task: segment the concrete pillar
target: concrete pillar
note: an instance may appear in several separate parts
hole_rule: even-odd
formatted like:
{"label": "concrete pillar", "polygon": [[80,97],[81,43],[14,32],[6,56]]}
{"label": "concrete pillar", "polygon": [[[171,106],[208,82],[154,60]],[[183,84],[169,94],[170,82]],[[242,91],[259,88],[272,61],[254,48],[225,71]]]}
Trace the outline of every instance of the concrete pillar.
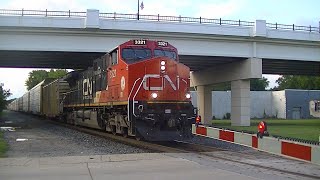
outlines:
{"label": "concrete pillar", "polygon": [[197,86],[197,103],[199,112],[198,112],[201,117],[202,124],[211,124],[212,116],[212,92],[209,86]]}
{"label": "concrete pillar", "polygon": [[91,9],[87,9],[85,24],[85,27],[88,28],[99,28],[100,25],[99,22],[100,24],[99,19],[99,10]]}
{"label": "concrete pillar", "polygon": [[267,37],[265,36],[267,36],[267,32],[266,21],[264,20],[256,20],[253,30],[253,36]]}
{"label": "concrete pillar", "polygon": [[231,125],[234,126],[250,126],[250,79],[245,79],[243,80],[236,80],[231,82]]}

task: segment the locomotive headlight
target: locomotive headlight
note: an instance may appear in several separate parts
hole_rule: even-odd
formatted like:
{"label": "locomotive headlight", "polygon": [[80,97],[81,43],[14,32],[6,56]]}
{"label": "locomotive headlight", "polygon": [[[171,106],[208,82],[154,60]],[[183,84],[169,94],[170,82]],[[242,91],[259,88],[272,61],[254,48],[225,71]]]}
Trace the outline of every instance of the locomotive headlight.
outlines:
{"label": "locomotive headlight", "polygon": [[161,64],[163,66],[167,63],[165,61],[161,61],[160,65]]}
{"label": "locomotive headlight", "polygon": [[158,96],[158,94],[156,93],[152,93],[151,96],[152,98],[156,99]]}
{"label": "locomotive headlight", "polygon": [[185,95],[187,99],[190,99],[191,97],[192,96],[188,93],[185,94],[187,95]]}
{"label": "locomotive headlight", "polygon": [[162,71],[165,70],[165,66],[161,65],[163,66],[160,67]]}

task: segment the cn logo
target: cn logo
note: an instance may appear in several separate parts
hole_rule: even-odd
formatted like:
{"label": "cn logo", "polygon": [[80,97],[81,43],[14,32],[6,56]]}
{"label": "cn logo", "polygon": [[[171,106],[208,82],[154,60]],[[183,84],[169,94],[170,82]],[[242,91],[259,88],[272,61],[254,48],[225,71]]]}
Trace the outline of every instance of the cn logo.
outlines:
{"label": "cn logo", "polygon": [[92,93],[92,81],[88,78],[86,79],[84,79],[83,82],[83,95],[85,96],[93,94]]}
{"label": "cn logo", "polygon": [[[168,75],[165,75],[162,77],[160,75],[156,74],[146,74],[143,79],[143,88],[146,90],[155,90],[160,91],[164,89],[169,82],[170,87],[175,91],[180,89],[180,79],[181,78],[177,77],[177,81],[175,85]],[[154,79],[152,78],[157,79],[162,78],[162,80],[160,85],[158,86],[152,86],[148,85],[148,79]],[[182,81],[185,82],[186,84],[186,81]]]}

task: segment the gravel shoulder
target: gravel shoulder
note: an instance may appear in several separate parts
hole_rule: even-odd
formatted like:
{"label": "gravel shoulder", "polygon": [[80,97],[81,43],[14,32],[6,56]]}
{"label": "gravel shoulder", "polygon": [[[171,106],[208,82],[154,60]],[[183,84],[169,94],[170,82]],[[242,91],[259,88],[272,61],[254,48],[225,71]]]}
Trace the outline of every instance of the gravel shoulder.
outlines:
{"label": "gravel shoulder", "polygon": [[10,126],[15,127],[15,131],[4,131],[4,139],[9,143],[9,149],[5,156],[10,157],[45,157],[68,156],[82,156],[95,155],[118,154],[141,153],[147,153],[149,150],[140,149],[102,138],[94,136],[63,127],[52,124],[38,117],[28,115],[10,111],[7,111],[7,116],[0,121],[0,126]]}

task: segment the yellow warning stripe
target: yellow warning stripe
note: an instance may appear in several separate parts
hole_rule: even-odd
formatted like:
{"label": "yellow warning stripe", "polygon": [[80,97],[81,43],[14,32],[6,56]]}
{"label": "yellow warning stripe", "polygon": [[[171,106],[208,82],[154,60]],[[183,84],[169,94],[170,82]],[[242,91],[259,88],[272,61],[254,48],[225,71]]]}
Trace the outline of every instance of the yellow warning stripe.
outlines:
{"label": "yellow warning stripe", "polygon": [[[100,103],[96,103],[76,104],[66,105],[63,107],[84,107],[97,106],[95,107],[100,106],[113,106],[122,105],[126,105],[129,103],[126,101],[122,101],[118,102],[112,102]],[[178,104],[176,103],[181,104],[186,104],[191,102],[189,101],[147,101],[147,104]]]}
{"label": "yellow warning stripe", "polygon": [[111,106],[122,105],[126,105],[129,103],[126,101],[121,101],[119,102],[115,102],[99,103],[92,103],[88,104],[90,103],[82,104],[76,104],[66,105],[63,107],[83,107],[87,106],[85,107],[96,106]]}
{"label": "yellow warning stripe", "polygon": [[182,104],[191,103],[188,101],[147,101],[148,104],[157,104],[172,103],[178,103]]}

